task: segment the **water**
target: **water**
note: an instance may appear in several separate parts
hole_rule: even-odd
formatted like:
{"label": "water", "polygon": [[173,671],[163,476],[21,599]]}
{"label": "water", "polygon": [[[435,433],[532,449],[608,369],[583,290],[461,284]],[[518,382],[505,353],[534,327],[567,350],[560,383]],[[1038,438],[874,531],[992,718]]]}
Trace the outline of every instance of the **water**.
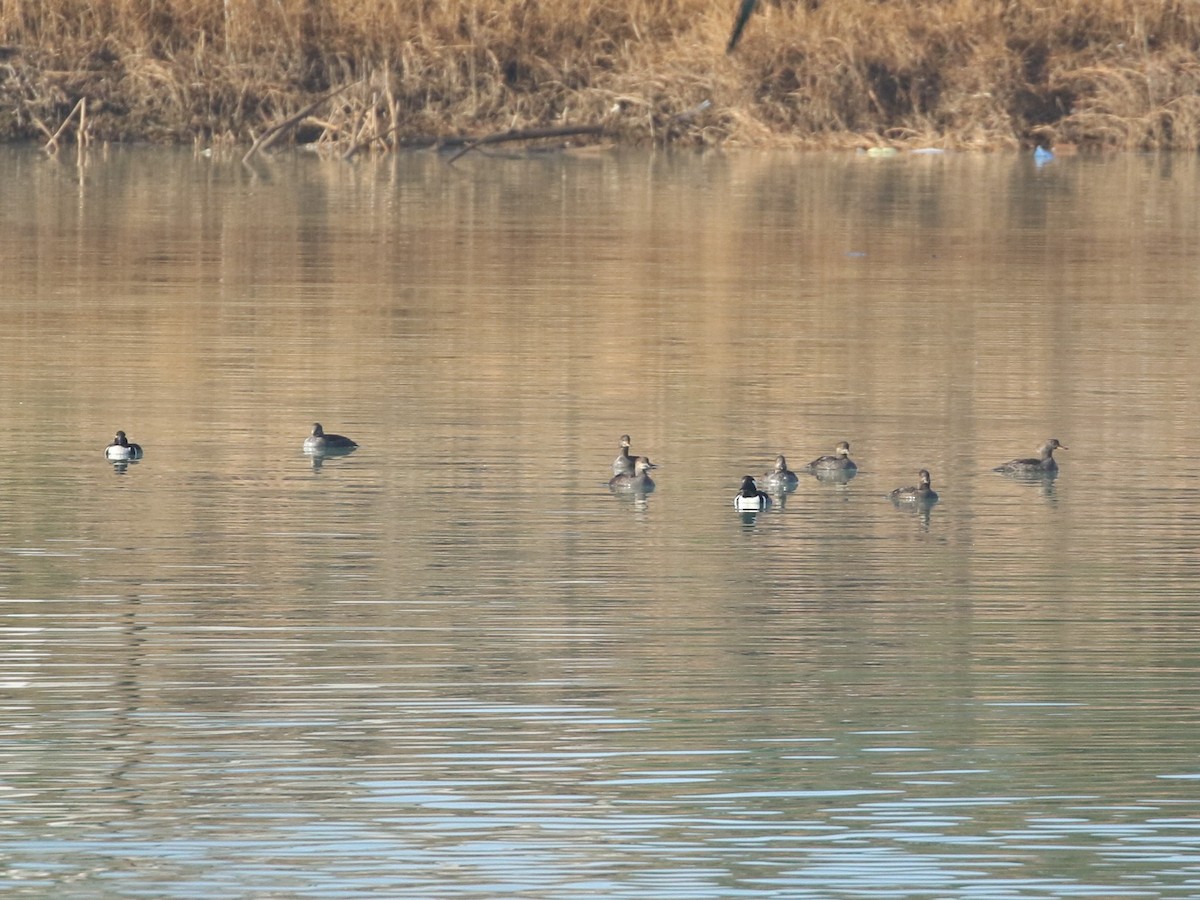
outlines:
{"label": "water", "polygon": [[[528,160],[468,156],[451,168],[431,155],[343,163],[287,154],[256,166],[162,150],[109,150],[77,166],[11,148],[0,153],[0,343],[5,441],[0,478],[0,886],[10,896],[751,897],[1182,897],[1200,894],[1196,681],[1197,472],[1199,163],[1188,157],[1061,158],[1039,169],[1028,158],[610,154]],[[781,451],[795,468],[846,438],[861,470],[847,485],[804,479],[783,505],[753,517],[731,509],[741,475],[766,472]],[[622,432],[658,464],[656,492],[614,497],[605,486]],[[1020,481],[990,471],[1053,436],[1065,443],[1058,479]],[[313,421],[360,441],[358,452],[315,465],[299,448]],[[943,500],[931,509],[896,509],[885,496],[927,467]],[[143,461],[117,468],[100,453],[118,427],[147,449]]]}

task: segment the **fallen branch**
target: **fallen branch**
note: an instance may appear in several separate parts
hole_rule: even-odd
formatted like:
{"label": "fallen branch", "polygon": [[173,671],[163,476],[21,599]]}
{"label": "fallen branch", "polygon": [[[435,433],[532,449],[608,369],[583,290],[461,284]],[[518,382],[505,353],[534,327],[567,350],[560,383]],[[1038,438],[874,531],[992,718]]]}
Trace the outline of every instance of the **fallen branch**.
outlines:
{"label": "fallen branch", "polygon": [[242,159],[243,163],[247,163],[257,153],[268,148],[288,130],[294,127],[325,102],[348,89],[362,82],[361,80],[343,85],[328,92],[299,111],[267,129],[254,142]]}
{"label": "fallen branch", "polygon": [[62,134],[72,120],[79,114],[81,122],[80,142],[82,143],[83,139],[82,130],[83,112],[86,102],[86,98],[81,98],[56,131],[50,137],[44,148],[45,151],[50,154],[56,154],[59,148],[58,139]]}
{"label": "fallen branch", "polygon": [[451,165],[459,158],[474,149],[484,145],[511,141],[582,135],[600,135],[605,133],[606,129],[605,125],[578,125],[576,126],[561,126],[549,128],[513,130],[489,135],[481,138],[468,141],[445,161]]}
{"label": "fallen branch", "polygon": [[80,110],[78,120],[77,155],[77,165],[82,166],[85,158],[87,147],[90,142],[87,131],[86,111],[87,113],[86,98],[81,98],[80,103]]}

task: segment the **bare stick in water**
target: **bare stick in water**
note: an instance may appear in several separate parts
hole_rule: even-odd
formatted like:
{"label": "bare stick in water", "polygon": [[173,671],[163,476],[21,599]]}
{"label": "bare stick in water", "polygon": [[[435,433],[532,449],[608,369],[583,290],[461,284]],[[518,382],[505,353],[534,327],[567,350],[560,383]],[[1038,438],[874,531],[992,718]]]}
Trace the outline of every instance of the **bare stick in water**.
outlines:
{"label": "bare stick in water", "polygon": [[[56,131],[51,136],[44,148],[47,153],[55,154],[58,150],[58,139],[62,134],[72,120],[79,114],[82,118],[82,110],[85,104],[85,99],[81,98]],[[82,133],[79,138],[82,142]]]}
{"label": "bare stick in water", "polygon": [[605,133],[605,125],[577,125],[535,129],[511,130],[492,134],[466,143],[446,160],[447,164],[452,164],[459,158],[479,146],[510,141],[581,135],[599,135]]}

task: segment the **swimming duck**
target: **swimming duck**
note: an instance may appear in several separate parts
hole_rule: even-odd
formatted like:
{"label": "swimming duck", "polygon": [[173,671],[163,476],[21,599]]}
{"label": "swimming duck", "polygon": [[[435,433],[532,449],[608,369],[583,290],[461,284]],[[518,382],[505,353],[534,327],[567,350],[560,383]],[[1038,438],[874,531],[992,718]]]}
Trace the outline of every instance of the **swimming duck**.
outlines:
{"label": "swimming duck", "polygon": [[626,434],[621,436],[620,441],[620,452],[618,456],[614,461],[612,465],[613,476],[624,474],[634,475],[636,463],[637,459],[646,459],[646,457],[632,456],[629,452],[631,441],[630,435]]}
{"label": "swimming duck", "polygon": [[853,472],[857,470],[857,464],[848,457],[850,446],[847,441],[842,441],[836,446],[834,455],[826,455],[819,457],[808,464],[805,469],[811,472]]}
{"label": "swimming duck", "polygon": [[648,471],[657,467],[647,457],[636,457],[635,460],[633,473],[624,472],[613,476],[608,483],[610,488],[626,490],[644,493],[654,491],[655,483],[649,475]]}
{"label": "swimming duck", "polygon": [[115,435],[113,442],[106,446],[105,455],[107,459],[120,461],[125,460],[134,460],[142,458],[143,451],[140,445],[128,441],[125,432],[118,430]]}
{"label": "swimming duck", "polygon": [[311,435],[304,440],[303,447],[305,453],[315,454],[344,453],[356,449],[358,446],[356,442],[342,435],[325,433],[320,423],[314,423]]}
{"label": "swimming duck", "polygon": [[740,491],[734,497],[734,507],[741,511],[755,511],[768,508],[772,503],[771,496],[758,489],[754,476],[746,475],[743,479]]}
{"label": "swimming duck", "polygon": [[787,468],[786,458],[781,454],[776,457],[774,469],[763,476],[764,485],[768,488],[774,490],[791,490],[797,487],[799,481],[798,476]]}
{"label": "swimming duck", "polygon": [[1039,458],[1024,458],[1011,460],[997,467],[992,471],[1008,473],[1027,473],[1034,474],[1056,472],[1059,466],[1053,457],[1054,449],[1068,450],[1068,448],[1060,443],[1057,439],[1051,438],[1044,443],[1038,450]]}
{"label": "swimming duck", "polygon": [[912,487],[897,488],[890,493],[890,499],[894,502],[934,503],[939,499],[937,493],[931,489],[930,473],[923,469],[918,472],[919,480],[918,486]]}

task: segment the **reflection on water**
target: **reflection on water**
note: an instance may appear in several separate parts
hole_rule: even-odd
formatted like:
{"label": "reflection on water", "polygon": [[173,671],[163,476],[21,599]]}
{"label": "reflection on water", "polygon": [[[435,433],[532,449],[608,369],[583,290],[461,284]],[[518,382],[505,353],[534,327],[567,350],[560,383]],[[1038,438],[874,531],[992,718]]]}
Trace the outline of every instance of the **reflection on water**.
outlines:
{"label": "reflection on water", "polygon": [[[1183,896],[1195,886],[1196,755],[1194,577],[1200,522],[1197,515],[1196,161],[1187,158],[1031,159],[616,155],[444,165],[431,155],[343,163],[285,155],[254,173],[233,162],[154,150],[95,155],[82,170],[12,149],[0,155],[6,193],[0,242],[7,463],[0,478],[0,735],[3,889],[14,896],[608,896],[612,897]],[[769,472],[777,454],[809,461],[847,439],[860,468],[852,481],[805,473],[763,513],[730,508],[743,474]],[[991,472],[1050,433],[1071,447],[1056,479]],[[608,490],[620,434],[656,463],[654,492]],[[305,455],[311,422],[334,423],[360,445],[350,456]],[[941,501],[897,509],[888,493],[930,470]],[[117,426],[137,436],[146,458],[116,465],[102,451]]]}

